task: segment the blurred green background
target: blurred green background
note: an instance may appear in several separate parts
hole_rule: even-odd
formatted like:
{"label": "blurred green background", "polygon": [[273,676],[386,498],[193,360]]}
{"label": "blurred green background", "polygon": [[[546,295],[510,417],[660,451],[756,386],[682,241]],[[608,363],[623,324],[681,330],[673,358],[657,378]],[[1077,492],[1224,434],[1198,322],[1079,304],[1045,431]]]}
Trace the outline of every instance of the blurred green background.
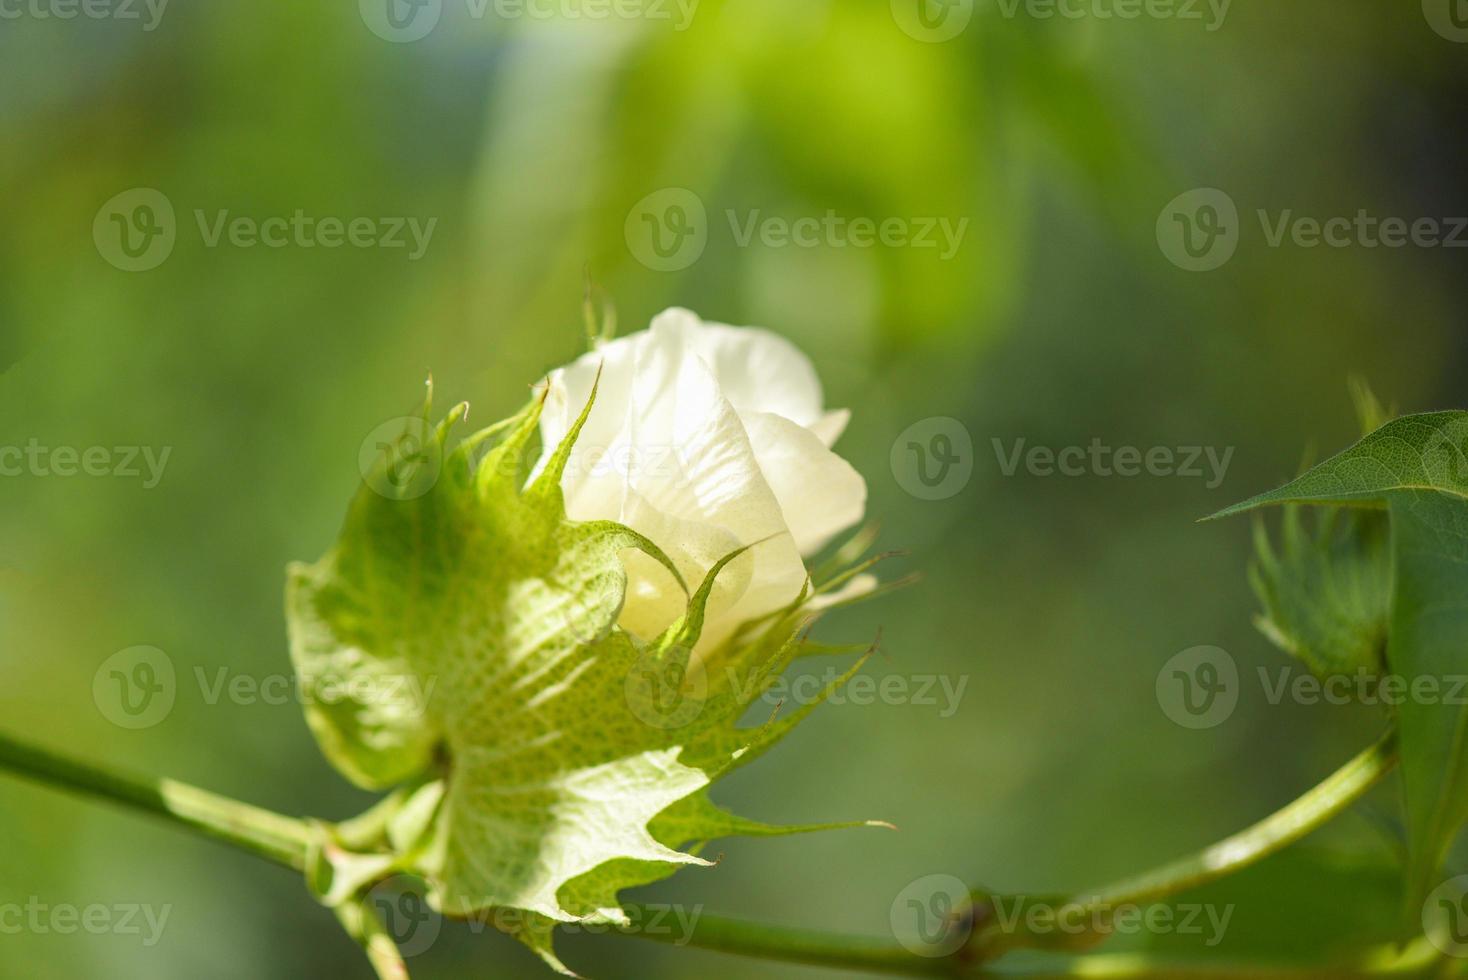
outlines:
{"label": "blurred green background", "polygon": [[[778,823],[880,817],[902,828],[716,844],[724,860],[636,895],[726,913],[885,935],[892,901],[913,879],[939,872],[1006,890],[1082,889],[1199,847],[1280,806],[1369,742],[1381,724],[1371,709],[1270,703],[1247,682],[1236,712],[1215,729],[1181,729],[1159,707],[1154,681],[1167,658],[1199,643],[1225,647],[1247,675],[1287,664],[1250,625],[1248,521],[1195,525],[1195,519],[1291,475],[1309,447],[1331,453],[1356,435],[1345,382],[1356,373],[1402,410],[1466,406],[1461,254],[1443,248],[1269,247],[1254,213],[1441,217],[1468,214],[1461,176],[1465,47],[1434,30],[1418,5],[1235,2],[1223,20],[1043,18],[992,0],[948,10],[961,31],[939,42],[903,4],[702,0],[690,18],[534,18],[445,0],[433,31],[413,42],[388,41],[373,3],[174,4],[158,20],[51,16],[56,0],[26,0],[0,21],[0,446],[172,448],[163,478],[0,476],[0,655],[4,727],[85,756],[195,783],[290,813],[344,818],[367,803],[319,755],[296,704],[211,702],[195,678],[288,674],[281,596],[284,564],[324,552],[358,480],[357,448],[376,425],[413,407],[431,370],[445,404],[467,398],[481,424],[513,411],[542,372],[582,350],[581,301],[588,276],[613,300],[624,333],[668,305],[780,331],[812,354],[833,404],[855,410],[840,449],[870,481],[870,515],[924,583],[824,622],[828,639],[885,638],[867,672],[966,679],[957,712],[919,704],[832,705],[717,796],[739,812]],[[0,903],[171,905],[162,940],[30,932],[0,935],[0,974],[21,977],[367,976],[360,953],[292,875],[162,825],[4,777],[0,786]],[[1004,475],[992,445],[1205,446],[1235,450],[1224,478]],[[288,216],[437,219],[428,248],[210,246],[194,215]],[[967,220],[960,248],[740,245],[729,214]],[[1361,940],[1365,884],[1337,887],[1297,853],[1237,912],[1235,936],[1263,935],[1290,893],[1326,948]],[[597,977],[832,975],[614,938],[571,937],[566,962]],[[142,643],[165,650],[179,675],[176,705],[157,725],[130,731],[110,722],[93,697],[93,675],[111,654]],[[1237,253],[1213,272],[1184,272],[1158,247],[1157,216],[1181,192],[1221,188],[1241,213]],[[943,415],[961,420],[973,442],[973,479],[942,501],[907,494],[888,459],[907,426]],[[173,251],[153,269],[122,271],[92,237],[99,209],[132,187],[159,191],[177,213]],[[705,209],[706,247],[690,265],[662,272],[638,261],[638,202],[665,188],[689,189]],[[511,939],[450,926],[411,964],[417,977],[523,977],[543,968]],[[1317,839],[1373,866],[1391,859],[1377,822],[1350,816]],[[1390,824],[1393,788],[1375,806]]]}

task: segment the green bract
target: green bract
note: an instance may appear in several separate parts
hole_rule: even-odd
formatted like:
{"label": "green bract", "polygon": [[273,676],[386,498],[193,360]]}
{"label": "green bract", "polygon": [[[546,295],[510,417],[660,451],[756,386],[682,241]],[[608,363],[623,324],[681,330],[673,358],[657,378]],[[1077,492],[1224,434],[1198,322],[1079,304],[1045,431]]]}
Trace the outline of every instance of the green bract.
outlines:
{"label": "green bract", "polygon": [[[527,487],[528,460],[541,409],[538,399],[522,413],[448,448],[448,436],[466,405],[432,428],[424,407],[422,445],[388,447],[352,503],[339,541],[320,562],[290,569],[287,601],[293,663],[311,697],[306,710],[311,728],[332,763],[360,787],[403,787],[389,801],[379,838],[325,849],[326,866],[315,869],[316,888],[327,902],[340,902],[391,870],[423,876],[434,906],[455,917],[497,909],[495,919],[563,970],[550,949],[555,922],[623,922],[618,891],[665,877],[684,864],[708,864],[695,853],[702,842],[720,835],[786,833],[819,827],[775,828],[732,816],[708,801],[709,784],[779,741],[815,704],[753,730],[736,727],[746,708],[797,655],[832,651],[804,640],[812,597],[844,578],[812,586],[787,608],[700,661],[689,662],[711,586],[731,554],[693,587],[684,616],[646,644],[616,625],[626,589],[620,553],[637,548],[677,574],[656,545],[617,523],[568,521],[558,482],[591,404],[541,472]],[[420,466],[417,477],[402,479],[403,465]]]}
{"label": "green bract", "polygon": [[[1332,571],[1295,584],[1296,593],[1306,591],[1329,615],[1290,626],[1307,660],[1324,661],[1318,642],[1333,636],[1347,641],[1337,655],[1351,662],[1368,655],[1375,628],[1371,618],[1376,599],[1371,593],[1378,563],[1371,556],[1370,521],[1383,513],[1390,522],[1391,585],[1385,663],[1407,691],[1398,712],[1409,837],[1408,902],[1415,905],[1430,888],[1450,844],[1468,817],[1468,711],[1455,680],[1468,675],[1468,413],[1456,411],[1407,416],[1385,423],[1349,449],[1312,468],[1291,483],[1219,512],[1221,517],[1268,504],[1352,505],[1376,510],[1361,518],[1363,531],[1333,555]],[[1359,587],[1364,599],[1345,602],[1344,594]],[[1285,561],[1315,563],[1317,558],[1290,556]],[[1279,577],[1266,571],[1262,579],[1269,588]]]}
{"label": "green bract", "polygon": [[1255,623],[1274,643],[1303,662],[1318,677],[1362,674],[1374,678],[1383,671],[1391,592],[1391,564],[1388,521],[1384,513],[1350,508],[1321,508],[1309,529],[1298,506],[1286,505],[1278,551],[1271,544],[1261,522],[1255,526],[1256,559],[1249,571],[1250,584],[1265,609]]}

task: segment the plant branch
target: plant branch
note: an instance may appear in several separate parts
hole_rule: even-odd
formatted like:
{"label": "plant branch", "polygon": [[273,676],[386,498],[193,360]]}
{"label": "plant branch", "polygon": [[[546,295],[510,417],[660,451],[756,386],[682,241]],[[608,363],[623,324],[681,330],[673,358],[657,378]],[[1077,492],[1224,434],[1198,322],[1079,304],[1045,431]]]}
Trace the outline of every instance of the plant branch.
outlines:
{"label": "plant branch", "polygon": [[[1375,952],[1352,967],[1330,969],[1209,966],[1159,962],[1132,953],[1070,957],[1056,965],[1024,970],[1000,970],[980,963],[1002,949],[1004,937],[978,929],[966,947],[947,957],[920,957],[893,941],[703,915],[687,937],[626,928],[625,935],[771,960],[853,970],[917,976],[960,975],[993,980],[1064,980],[1081,977],[1120,980],[1237,980],[1244,977],[1289,980],[1367,977],[1420,971],[1423,950]],[[297,871],[303,871],[313,831],[306,822],[170,780],[134,776],[69,758],[0,733],[0,768],[52,786],[118,803],[158,816]],[[1396,761],[1395,742],[1390,734],[1273,816],[1194,855],[1098,890],[1084,901],[1095,905],[1150,901],[1200,885],[1240,870],[1306,835],[1359,799]],[[340,921],[363,947],[381,980],[406,980],[404,963],[375,912],[360,902],[346,902],[334,909]],[[647,921],[635,906],[628,909],[634,921]]]}
{"label": "plant branch", "polygon": [[395,942],[385,927],[376,909],[368,901],[347,901],[332,909],[345,930],[362,948],[379,980],[409,980],[407,967]]}
{"label": "plant branch", "polygon": [[1090,904],[1108,906],[1143,903],[1204,885],[1239,871],[1305,837],[1356,802],[1394,767],[1397,761],[1396,730],[1389,730],[1374,744],[1304,794],[1261,821],[1194,854],[1096,890],[1088,896]]}
{"label": "plant branch", "polygon": [[[911,976],[935,975],[954,976],[955,968],[952,958],[924,958],[899,945],[894,941],[700,914],[690,933],[640,929],[635,925],[622,928],[621,934],[676,945],[684,945],[738,955],[818,966]],[[628,905],[627,910],[632,923],[649,921],[652,912]]]}
{"label": "plant branch", "polygon": [[[675,945],[764,959],[893,975],[964,977],[974,980],[1367,980],[1371,978],[1419,975],[1439,956],[1424,939],[1399,950],[1393,946],[1368,949],[1355,962],[1316,967],[1192,963],[1137,953],[1099,954],[1065,957],[1041,966],[1008,968],[991,964],[966,966],[955,957],[921,957],[894,943],[862,937],[702,915],[690,936],[668,931],[641,931],[632,925],[620,931],[625,935]],[[626,908],[632,921],[647,921],[648,912],[634,905]]]}
{"label": "plant branch", "polygon": [[[1108,914],[1121,907],[1142,905],[1228,877],[1291,845],[1343,812],[1380,781],[1397,763],[1396,731],[1390,729],[1374,744],[1293,801],[1248,828],[1185,857],[1107,885],[1076,894],[1046,898],[1052,911],[1073,910],[1075,919],[1104,922]],[[974,914],[976,926],[964,952],[973,961],[989,961],[1015,948],[1057,948],[1053,932],[1031,936],[1020,921],[1005,924],[993,903],[1009,897],[976,892]],[[1065,938],[1072,952],[1100,943],[1107,935],[1104,928]]]}
{"label": "plant branch", "polygon": [[20,741],[0,731],[0,768],[58,788],[115,802],[176,822],[194,831],[294,869],[303,870],[311,830],[305,822],[169,779],[142,777],[87,763]]}

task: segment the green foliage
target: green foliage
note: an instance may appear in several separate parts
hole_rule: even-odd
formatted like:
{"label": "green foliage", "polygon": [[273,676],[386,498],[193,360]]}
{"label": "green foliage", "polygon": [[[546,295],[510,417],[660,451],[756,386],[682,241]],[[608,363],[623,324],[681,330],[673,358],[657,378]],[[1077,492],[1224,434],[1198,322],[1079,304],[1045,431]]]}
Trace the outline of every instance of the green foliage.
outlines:
{"label": "green foliage", "polygon": [[[1384,512],[1336,507],[1316,509],[1313,527],[1306,529],[1299,505],[1285,505],[1278,553],[1271,544],[1261,519],[1255,525],[1255,560],[1249,568],[1249,581],[1264,610],[1254,623],[1269,639],[1287,653],[1302,661],[1317,677],[1363,674],[1375,678],[1384,668],[1391,588],[1389,525]],[[1393,417],[1361,379],[1353,379],[1350,388],[1363,435],[1369,435]]]}
{"label": "green foliage", "polygon": [[1285,506],[1279,552],[1273,548],[1261,522],[1255,525],[1256,560],[1249,572],[1250,584],[1265,609],[1255,623],[1281,649],[1301,660],[1316,676],[1380,674],[1384,663],[1391,585],[1388,523],[1384,513],[1333,508],[1320,510],[1311,528],[1306,527],[1299,506]]}
{"label": "green foliage", "polygon": [[[1452,677],[1468,674],[1468,412],[1440,412],[1403,417],[1386,423],[1348,449],[1313,468],[1286,485],[1219,512],[1218,518],[1269,504],[1316,504],[1384,508],[1390,522],[1392,581],[1386,655],[1388,668],[1402,679],[1408,693],[1398,711],[1409,837],[1408,901],[1415,904],[1431,886],[1444,855],[1468,815],[1468,709],[1449,695]],[[1316,608],[1326,613],[1298,620],[1308,625],[1293,635],[1309,639],[1309,657],[1322,658],[1317,643],[1334,634],[1358,645],[1339,654],[1344,658],[1360,655],[1374,625],[1365,621],[1375,599],[1345,604],[1346,583],[1372,581],[1376,573],[1368,536],[1359,533],[1345,548],[1346,565],[1330,588],[1317,594]],[[1299,568],[1303,546],[1296,546],[1291,562]]]}
{"label": "green foliage", "polygon": [[[649,643],[616,626],[627,586],[620,553],[639,549],[678,574],[656,545],[616,523],[567,520],[558,483],[591,404],[537,477],[525,485],[542,403],[538,400],[519,415],[447,449],[447,438],[464,405],[432,430],[407,460],[397,445],[386,450],[353,502],[338,543],[319,563],[291,568],[287,596],[293,663],[311,697],[307,717],[328,758],[351,780],[367,788],[404,787],[385,802],[380,836],[322,849],[329,867],[315,869],[316,890],[330,905],[394,869],[423,876],[433,905],[453,917],[497,910],[494,919],[562,970],[550,947],[557,921],[623,922],[618,891],[664,878],[683,865],[709,863],[695,854],[704,841],[721,835],[786,833],[822,827],[776,828],[738,818],[713,805],[706,793],[712,781],[755,758],[790,731],[818,701],[755,730],[736,727],[746,708],[797,655],[829,649],[805,645],[813,587],[766,623],[710,654],[691,659],[714,580],[745,548],[722,559],[689,597],[685,614]],[[405,462],[422,468],[405,479]]]}

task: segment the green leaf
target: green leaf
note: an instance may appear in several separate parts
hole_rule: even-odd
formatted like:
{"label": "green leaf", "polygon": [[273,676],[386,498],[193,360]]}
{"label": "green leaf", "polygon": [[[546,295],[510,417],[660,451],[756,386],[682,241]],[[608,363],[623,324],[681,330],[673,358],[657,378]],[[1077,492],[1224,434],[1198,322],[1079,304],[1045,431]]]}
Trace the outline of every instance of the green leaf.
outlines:
{"label": "green leaf", "polygon": [[[379,789],[414,781],[403,810],[386,821],[395,869],[423,876],[433,905],[455,917],[496,909],[494,919],[563,971],[550,946],[556,922],[623,920],[618,891],[665,877],[686,864],[709,864],[695,853],[702,842],[719,835],[795,832],[826,827],[772,828],[726,814],[705,797],[711,782],[762,753],[816,705],[757,729],[739,729],[737,721],[804,646],[807,595],[738,642],[691,661],[714,580],[745,548],[720,561],[690,597],[684,615],[647,643],[616,626],[627,586],[620,555],[627,548],[647,553],[678,577],[669,560],[649,541],[616,523],[569,521],[558,482],[591,404],[533,483],[525,485],[541,404],[537,401],[515,418],[445,449],[458,408],[405,456],[402,445],[389,447],[352,504],[339,541],[319,563],[290,569],[287,599],[293,662],[308,692],[307,720],[331,762],[358,785]],[[438,470],[432,479],[400,479],[405,461]]]}
{"label": "green leaf", "polygon": [[1388,422],[1342,453],[1314,467],[1292,482],[1213,515],[1218,518],[1267,504],[1299,503],[1386,507],[1390,522],[1393,576],[1387,654],[1390,671],[1402,677],[1410,693],[1401,704],[1398,717],[1409,834],[1408,905],[1415,904],[1430,889],[1448,847],[1468,816],[1468,707],[1452,696],[1452,678],[1468,674],[1468,412],[1440,412],[1408,416]]}
{"label": "green leaf", "polygon": [[1403,416],[1386,423],[1343,452],[1315,466],[1291,482],[1215,513],[1208,519],[1217,519],[1248,511],[1267,504],[1300,503],[1320,504],[1339,503],[1366,506],[1383,506],[1389,493],[1404,490],[1434,490],[1459,499],[1468,499],[1468,412],[1452,411]]}
{"label": "green leaf", "polygon": [[1451,678],[1468,675],[1468,507],[1462,500],[1428,492],[1414,491],[1395,495],[1390,504],[1396,571],[1389,651],[1393,669],[1413,685],[1420,679],[1437,680],[1436,692],[1430,699],[1406,698],[1400,710],[1402,764],[1409,819],[1409,900],[1415,902],[1438,882],[1433,880],[1452,841],[1468,816],[1468,711]]}

